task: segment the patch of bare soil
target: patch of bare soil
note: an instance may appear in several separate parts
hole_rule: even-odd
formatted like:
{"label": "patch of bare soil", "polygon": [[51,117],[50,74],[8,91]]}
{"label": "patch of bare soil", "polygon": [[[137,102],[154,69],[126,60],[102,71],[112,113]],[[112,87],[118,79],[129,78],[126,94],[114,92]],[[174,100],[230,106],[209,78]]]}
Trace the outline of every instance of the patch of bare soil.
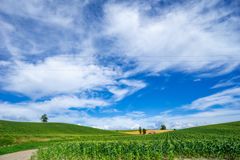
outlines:
{"label": "patch of bare soil", "polygon": [[0,160],[30,160],[30,159],[33,154],[33,153],[37,152],[37,149],[33,149],[31,150],[21,151],[13,153],[2,155],[0,155]]}

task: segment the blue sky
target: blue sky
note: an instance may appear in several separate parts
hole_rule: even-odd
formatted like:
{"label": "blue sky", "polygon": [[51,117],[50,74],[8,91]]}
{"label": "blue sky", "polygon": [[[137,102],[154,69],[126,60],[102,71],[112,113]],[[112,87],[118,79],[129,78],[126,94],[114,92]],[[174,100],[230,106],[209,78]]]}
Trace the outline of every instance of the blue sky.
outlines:
{"label": "blue sky", "polygon": [[170,129],[174,128],[178,129],[195,126],[217,123],[236,121],[240,121],[240,9],[238,0],[226,1],[219,0],[175,1],[158,0],[136,1],[93,0],[53,1],[35,0],[31,1],[21,0],[16,0],[1,1],[0,13],[0,119],[4,120],[38,122],[41,115],[47,114],[50,122],[61,122],[77,124],[106,129],[134,129],[140,127],[159,129],[163,123]]}

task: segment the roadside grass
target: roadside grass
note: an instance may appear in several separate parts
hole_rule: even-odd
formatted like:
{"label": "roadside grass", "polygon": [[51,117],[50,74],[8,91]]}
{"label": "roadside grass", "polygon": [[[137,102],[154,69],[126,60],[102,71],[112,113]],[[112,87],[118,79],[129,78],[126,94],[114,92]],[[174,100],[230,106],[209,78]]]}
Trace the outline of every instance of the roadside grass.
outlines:
{"label": "roadside grass", "polygon": [[13,146],[4,147],[0,148],[0,155],[2,155],[15,152],[26,150],[32,149],[36,149],[41,147],[42,148],[47,147],[54,144],[55,143],[59,142],[63,142],[72,141],[70,140],[49,140],[51,141],[43,142],[31,141],[25,142],[21,144],[11,145]]}
{"label": "roadside grass", "polygon": [[[34,149],[47,147],[52,145],[55,143],[62,142],[81,141],[86,141],[84,142],[92,141],[90,142],[97,140],[97,141],[101,141],[103,139],[113,137],[111,138],[117,137],[128,136],[130,135],[124,134],[120,135],[108,135],[90,136],[72,137],[62,137],[58,138],[56,137],[51,139],[51,138],[46,139],[42,138],[36,138],[24,139],[24,138],[19,141],[14,141],[16,142],[11,144],[7,144],[3,147],[0,147],[0,155],[16,152],[24,150]],[[3,138],[0,140],[0,142],[1,142]]]}
{"label": "roadside grass", "polygon": [[26,142],[22,144],[17,144],[12,146],[4,147],[0,148],[0,155],[2,155],[15,152],[21,151],[23,150],[36,149],[40,147],[46,147],[53,144],[55,142],[39,142],[41,143],[32,142],[28,141],[30,142]]}
{"label": "roadside grass", "polygon": [[34,149],[40,147],[44,147],[56,142],[69,141],[88,139],[91,139],[95,137],[99,137],[122,136],[127,134],[114,132],[111,131],[88,127],[71,124],[61,123],[46,123],[24,122],[17,122],[0,120],[0,155],[14,152],[29,149]]}

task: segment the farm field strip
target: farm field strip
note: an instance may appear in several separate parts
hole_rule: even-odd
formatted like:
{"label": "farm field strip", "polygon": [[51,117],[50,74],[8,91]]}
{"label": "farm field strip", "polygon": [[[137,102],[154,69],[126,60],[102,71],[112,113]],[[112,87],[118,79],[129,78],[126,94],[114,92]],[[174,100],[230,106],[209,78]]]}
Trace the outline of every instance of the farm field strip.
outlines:
{"label": "farm field strip", "polygon": [[[148,130],[147,129],[146,134],[148,134],[150,133],[148,132],[155,131],[155,133],[162,133],[172,131],[174,130]],[[119,131],[121,133],[131,134],[140,135],[139,131],[123,132]]]}
{"label": "farm field strip", "polygon": [[193,157],[198,158],[203,157],[207,158],[232,159],[240,159],[240,121],[231,123],[198,127],[162,133],[163,134],[145,135],[135,135],[124,137],[109,137],[92,139],[91,141],[85,139],[77,142],[57,143],[45,149],[40,148],[36,155],[31,158],[33,159],[37,157],[40,159],[89,159],[129,159],[171,159],[185,157],[191,158]]}

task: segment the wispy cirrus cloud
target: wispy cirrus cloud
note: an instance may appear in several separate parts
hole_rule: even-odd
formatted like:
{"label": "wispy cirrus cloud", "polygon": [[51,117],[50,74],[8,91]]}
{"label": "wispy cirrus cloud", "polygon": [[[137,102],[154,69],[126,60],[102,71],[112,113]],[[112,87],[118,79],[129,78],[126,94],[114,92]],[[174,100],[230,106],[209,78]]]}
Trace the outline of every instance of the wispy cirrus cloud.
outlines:
{"label": "wispy cirrus cloud", "polygon": [[215,88],[225,87],[229,86],[238,85],[240,84],[240,76],[235,76],[237,77],[234,77],[228,80],[222,80],[217,84],[212,87],[212,89]]}
{"label": "wispy cirrus cloud", "polygon": [[127,115],[125,116],[134,117],[145,117],[146,115],[144,112],[140,111],[134,111],[130,113],[125,114]]}
{"label": "wispy cirrus cloud", "polygon": [[117,109],[104,109],[106,110],[101,110],[100,113],[113,113],[122,112]]}
{"label": "wispy cirrus cloud", "polygon": [[23,55],[41,55],[42,57],[51,55],[56,54],[64,54],[72,52],[72,50],[79,51],[83,49],[85,39],[88,39],[89,37],[84,31],[84,27],[79,27],[79,25],[85,26],[83,23],[84,16],[82,12],[84,11],[83,7],[87,5],[87,1],[83,1],[79,3],[75,1],[64,3],[41,1],[37,0],[29,2],[22,0],[17,2],[11,1],[5,1],[1,3],[0,10],[2,14],[7,16],[1,16],[1,22],[2,26],[1,30],[2,42],[2,48],[8,52],[3,55],[8,56],[8,54],[15,56],[19,56],[22,58]]}
{"label": "wispy cirrus cloud", "polygon": [[237,8],[226,8],[218,6],[220,1],[213,1],[209,3],[203,0],[169,7],[158,10],[152,16],[151,12],[154,7],[146,3],[109,3],[105,8],[105,24],[106,35],[116,40],[115,44],[115,48],[117,52],[121,51],[129,61],[133,61],[137,66],[132,74],[144,71],[155,73],[168,70],[174,70],[178,72],[185,72],[190,73],[194,72],[203,73],[200,75],[209,77],[228,73],[235,69],[240,63],[239,61],[235,61],[235,56],[237,56],[240,50],[239,43],[239,38],[238,25],[239,17],[234,14]]}
{"label": "wispy cirrus cloud", "polygon": [[192,80],[195,82],[203,81],[200,79],[194,79],[196,80]]}
{"label": "wispy cirrus cloud", "polygon": [[[141,89],[146,87],[148,85],[142,81],[138,80],[129,80],[123,79],[118,82],[118,86],[114,85],[116,86],[111,86],[107,87],[109,91],[110,92],[114,94],[113,99],[114,97],[115,101],[117,101],[121,100],[125,97],[134,93]],[[122,87],[123,84],[126,87]]]}
{"label": "wispy cirrus cloud", "polygon": [[231,88],[212,95],[206,97],[200,98],[192,102],[191,104],[182,106],[181,108],[189,110],[194,110],[192,109],[199,110],[205,110],[207,109],[215,106],[218,105],[223,107],[224,106],[239,106],[240,102],[239,95],[240,97],[240,88]]}

